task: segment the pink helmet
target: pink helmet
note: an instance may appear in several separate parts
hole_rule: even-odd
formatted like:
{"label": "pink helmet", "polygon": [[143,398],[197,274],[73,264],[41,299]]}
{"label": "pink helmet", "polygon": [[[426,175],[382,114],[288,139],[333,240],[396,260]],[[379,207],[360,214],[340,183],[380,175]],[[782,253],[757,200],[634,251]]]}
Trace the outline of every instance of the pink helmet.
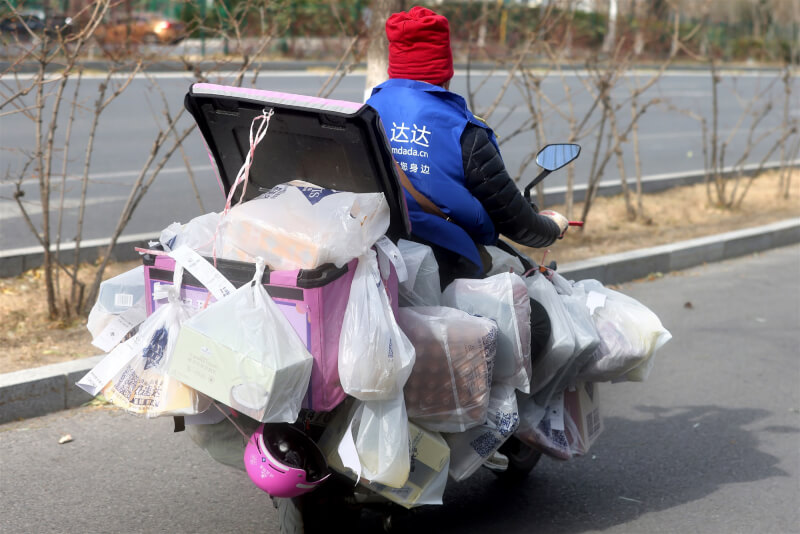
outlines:
{"label": "pink helmet", "polygon": [[295,497],[311,491],[324,482],[330,475],[327,463],[320,449],[306,434],[291,425],[282,423],[261,424],[251,437],[244,452],[244,460],[246,471],[255,485],[272,496],[283,498]]}

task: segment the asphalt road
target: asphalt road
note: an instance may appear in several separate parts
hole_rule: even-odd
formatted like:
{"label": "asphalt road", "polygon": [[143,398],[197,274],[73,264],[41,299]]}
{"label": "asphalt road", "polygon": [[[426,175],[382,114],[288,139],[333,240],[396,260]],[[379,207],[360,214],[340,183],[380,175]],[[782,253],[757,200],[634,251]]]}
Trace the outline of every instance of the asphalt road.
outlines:
{"label": "asphalt road", "polygon": [[[162,113],[162,95],[148,79],[138,78],[101,115],[91,163],[84,239],[108,237],[115,224],[133,183],[149,153]],[[708,72],[669,72],[639,98],[641,103],[657,97],[665,103],[651,108],[640,119],[642,173],[648,175],[703,169],[702,133],[698,122],[667,107],[666,102],[710,118],[711,88]],[[201,202],[196,200],[182,154],[176,152],[152,187],[126,229],[125,234],[150,233],[154,235],[174,221],[185,222],[202,213],[221,210],[224,202],[199,134],[195,132],[185,141],[185,159],[193,169]],[[749,117],[737,132],[735,126],[742,114],[743,106],[759,93],[774,101],[775,108],[761,121],[752,139],[761,141],[745,161],[758,163],[778,135],[773,131],[781,122],[782,88],[775,72],[761,71],[724,75],[720,85],[719,114],[721,137],[733,134],[726,152],[726,164],[734,164],[746,146]],[[0,122],[0,250],[37,245],[14,201],[14,177],[19,175],[34,144],[34,123],[21,112],[1,116]],[[88,77],[81,82],[79,97],[82,106],[76,114],[68,156],[61,241],[69,241],[75,237],[80,185],[93,105],[101,79]],[[503,156],[512,175],[517,175],[523,160],[538,149],[533,131],[513,137],[512,133],[528,115],[521,90],[513,85],[489,120],[501,138]],[[579,121],[594,102],[576,73],[567,73],[563,82],[553,73],[541,85],[553,106],[547,106],[544,129],[548,143],[566,140],[568,129],[563,114],[570,113],[563,83],[567,84],[572,95],[575,115]],[[316,95],[329,75],[317,72],[277,71],[262,73],[255,84],[261,89]],[[155,80],[173,115],[179,111],[191,80],[175,73],[157,75]],[[505,73],[493,73],[477,91],[473,109],[480,114],[493,102],[505,80]],[[348,75],[330,96],[337,99],[362,101],[365,80],[361,74]],[[38,186],[30,168],[23,186],[25,203],[37,224],[41,217]],[[579,141],[585,149],[575,164],[577,183],[584,183],[593,163],[594,136]],[[650,75],[642,72],[623,78],[614,91],[614,98],[621,102],[638,83],[644,83]],[[60,111],[61,123],[55,134],[56,146],[62,146],[70,107],[64,105]],[[459,72],[453,80],[453,91],[467,95],[467,78]],[[568,174],[563,170],[548,177],[545,186],[563,185]],[[634,174],[633,151],[626,149],[625,166],[628,177]],[[605,179],[619,179],[615,160],[606,166]],[[537,172],[534,165],[521,174],[523,187]],[[17,88],[13,79],[4,79],[3,95]],[[54,164],[59,176],[63,154],[63,150],[55,154]],[[59,205],[61,188],[59,184],[53,196],[53,205]],[[484,75],[475,75],[470,86],[476,90]],[[21,108],[32,105],[31,97],[18,101]],[[621,129],[628,121],[626,111],[620,114]],[[71,95],[75,86],[68,84],[65,94]],[[187,116],[181,127],[192,124]],[[800,82],[794,79],[796,95]],[[53,234],[58,230],[53,216]],[[792,114],[800,113],[795,105]]]}
{"label": "asphalt road", "polygon": [[[800,344],[800,245],[664,276],[654,281],[625,284],[621,290],[651,307],[675,337],[662,350],[647,383],[604,384],[600,392],[606,429],[587,456],[567,462],[544,459],[522,486],[513,490],[499,485],[492,474],[482,470],[465,482],[449,484],[443,507],[423,507],[400,521],[400,526],[412,532],[507,533],[748,533],[783,534],[800,532],[800,362],[797,355]],[[182,434],[172,434],[171,419],[143,420],[105,409],[84,408],[0,426],[0,496],[3,533],[174,532],[277,532],[276,515],[266,495],[255,489],[242,472],[214,463]],[[366,515],[359,531],[374,533],[378,516]],[[75,441],[59,446],[58,438],[69,432]]]}

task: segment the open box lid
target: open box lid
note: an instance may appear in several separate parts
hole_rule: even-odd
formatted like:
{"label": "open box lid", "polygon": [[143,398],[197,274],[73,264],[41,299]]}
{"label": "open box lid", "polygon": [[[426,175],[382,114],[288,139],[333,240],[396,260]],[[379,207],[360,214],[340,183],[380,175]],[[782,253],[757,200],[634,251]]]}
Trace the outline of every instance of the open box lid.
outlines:
{"label": "open box lid", "polygon": [[405,202],[388,141],[377,112],[369,106],[357,103],[261,90],[202,83],[192,85],[185,98],[185,107],[194,117],[216,165],[220,184],[227,196],[249,150],[249,135],[252,121],[266,109],[274,111],[265,136],[255,149],[245,200],[251,199],[279,184],[297,179],[306,181],[324,188],[359,193],[383,192],[390,207],[391,219],[388,234],[393,240],[408,236],[410,229]]}

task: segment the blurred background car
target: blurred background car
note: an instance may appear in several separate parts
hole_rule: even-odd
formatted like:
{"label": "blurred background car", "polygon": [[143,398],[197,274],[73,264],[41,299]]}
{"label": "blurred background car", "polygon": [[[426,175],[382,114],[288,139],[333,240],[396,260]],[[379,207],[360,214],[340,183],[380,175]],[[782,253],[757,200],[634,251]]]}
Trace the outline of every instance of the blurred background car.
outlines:
{"label": "blurred background car", "polygon": [[121,45],[126,43],[151,45],[162,44],[177,44],[186,37],[186,31],[184,23],[155,13],[141,12],[135,12],[130,14],[124,13],[114,16],[106,22],[100,24],[95,32],[95,36],[102,45]]}
{"label": "blurred background car", "polygon": [[5,40],[31,40],[31,34],[38,36],[45,34],[51,38],[55,38],[60,34],[64,36],[71,34],[74,30],[72,18],[62,14],[46,13],[42,10],[24,10],[16,12],[7,12],[0,15],[0,35]]}

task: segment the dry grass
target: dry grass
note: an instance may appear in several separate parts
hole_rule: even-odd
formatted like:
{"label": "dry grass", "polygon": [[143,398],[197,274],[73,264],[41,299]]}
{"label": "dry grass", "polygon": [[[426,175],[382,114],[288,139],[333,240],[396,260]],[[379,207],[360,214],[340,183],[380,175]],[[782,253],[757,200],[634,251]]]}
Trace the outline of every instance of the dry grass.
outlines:
{"label": "dry grass", "polygon": [[[570,229],[566,237],[552,246],[546,260],[555,259],[560,265],[583,259],[750,227],[800,216],[800,173],[795,172],[790,200],[779,199],[777,193],[778,177],[776,173],[765,174],[756,180],[741,210],[731,211],[708,205],[704,185],[683,187],[645,197],[644,203],[648,221],[627,221],[623,197],[597,198],[584,230]],[[48,321],[42,270],[33,270],[14,278],[0,279],[0,344],[4,349],[0,355],[0,373],[8,372],[95,355],[101,352],[91,345],[84,318],[65,324],[55,324]],[[139,262],[111,264],[105,275],[110,277],[135,267]],[[87,282],[93,275],[93,267],[87,265],[80,276]],[[542,261],[542,250],[528,250],[536,261]],[[552,206],[557,210],[564,208]]]}

